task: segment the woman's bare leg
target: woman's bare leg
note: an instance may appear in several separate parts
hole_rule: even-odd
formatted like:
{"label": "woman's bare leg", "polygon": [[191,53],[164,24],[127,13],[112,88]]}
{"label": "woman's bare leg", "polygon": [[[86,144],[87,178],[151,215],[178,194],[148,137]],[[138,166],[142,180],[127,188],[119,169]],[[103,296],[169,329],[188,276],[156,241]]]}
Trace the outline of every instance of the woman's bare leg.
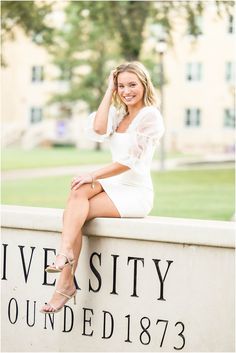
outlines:
{"label": "woman's bare leg", "polygon": [[[82,198],[72,197],[69,198],[68,204],[63,216],[63,231],[61,248],[64,252],[63,243],[72,244],[74,263],[76,269],[82,245],[82,238],[81,229],[85,221],[99,216],[102,217],[120,217],[119,213],[113,203],[105,192],[98,192],[96,195],[86,200],[83,193]],[[65,266],[58,279],[56,288],[65,292],[66,294],[71,295],[74,293],[75,289],[73,278],[71,275],[71,270],[70,266]],[[50,302],[55,307],[60,307],[67,300],[59,294],[55,292]],[[87,207],[88,203],[88,208],[86,217],[84,222],[79,211],[80,211],[81,205],[84,211]],[[53,311],[50,305],[45,305],[42,309],[49,311]],[[75,214],[72,205],[77,208]],[[64,239],[66,233],[68,238]],[[68,237],[71,233],[72,234],[71,238]],[[72,211],[72,215],[68,214]],[[80,228],[76,228],[76,226],[80,226]],[[82,213],[84,216],[85,212]]]}
{"label": "woman's bare leg", "polygon": [[[100,184],[96,182],[94,190],[89,184],[82,185],[79,189],[75,191],[71,191],[64,214],[64,218],[62,235],[62,239],[59,253],[63,253],[67,255],[71,259],[75,259],[75,250],[77,243],[77,238],[79,237],[80,231],[86,220],[89,210],[89,199],[102,192],[102,188]],[[56,265],[59,266],[63,265],[65,262],[65,258],[62,256],[58,256]]]}

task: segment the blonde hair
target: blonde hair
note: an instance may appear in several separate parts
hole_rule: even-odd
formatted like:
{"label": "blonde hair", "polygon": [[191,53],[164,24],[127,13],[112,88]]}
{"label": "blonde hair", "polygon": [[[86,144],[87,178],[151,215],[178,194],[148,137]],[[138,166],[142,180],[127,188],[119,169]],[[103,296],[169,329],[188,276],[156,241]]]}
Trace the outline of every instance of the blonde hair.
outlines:
{"label": "blonde hair", "polygon": [[[117,88],[118,84],[118,78],[119,74],[125,72],[129,72],[135,74],[143,85],[144,91],[143,101],[145,106],[152,106],[150,105],[158,106],[158,101],[155,89],[153,85],[149,74],[144,65],[139,62],[135,61],[119,65],[115,70],[113,74],[114,76],[114,82]],[[117,89],[113,94],[113,102],[116,108],[120,109],[124,109],[127,114],[128,110],[128,109],[125,103],[121,100],[117,91]]]}

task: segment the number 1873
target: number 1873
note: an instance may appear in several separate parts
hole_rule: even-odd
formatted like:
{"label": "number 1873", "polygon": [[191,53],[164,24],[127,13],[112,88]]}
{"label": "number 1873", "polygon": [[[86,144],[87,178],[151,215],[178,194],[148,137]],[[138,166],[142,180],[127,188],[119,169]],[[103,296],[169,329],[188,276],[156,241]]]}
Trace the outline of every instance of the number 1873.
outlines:
{"label": "number 1873", "polygon": [[[141,331],[139,337],[141,344],[145,345],[149,345],[151,341],[151,333],[150,335],[151,320],[147,317],[142,317],[140,320],[140,325]],[[176,331],[176,342],[174,346],[172,347],[176,350],[181,350],[184,348],[185,344],[185,338],[184,333],[185,327],[183,323],[184,322],[179,321],[177,322],[176,322],[174,326]],[[159,319],[155,322],[157,329],[160,330],[160,340],[159,347],[163,346],[168,335],[169,320]],[[132,343],[132,341],[130,337],[130,323],[131,319],[129,314],[124,317],[127,318],[128,323],[127,328],[127,336],[125,342]]]}

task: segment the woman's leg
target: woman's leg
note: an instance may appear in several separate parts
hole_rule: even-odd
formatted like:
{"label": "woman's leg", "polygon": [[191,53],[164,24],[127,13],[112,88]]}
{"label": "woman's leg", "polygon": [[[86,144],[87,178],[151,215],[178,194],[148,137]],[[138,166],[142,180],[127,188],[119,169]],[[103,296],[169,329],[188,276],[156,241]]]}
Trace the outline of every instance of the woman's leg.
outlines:
{"label": "woman's leg", "polygon": [[[120,217],[120,216],[112,201],[110,199],[105,192],[101,192],[89,200],[89,210],[87,216],[86,221],[90,220],[96,217]],[[61,288],[60,283],[67,284],[69,287],[73,285],[73,276],[69,276],[70,269],[68,265],[63,271],[59,279],[57,284],[59,288]],[[74,248],[74,256],[75,262],[74,267],[76,269],[82,245],[82,234],[80,230],[76,239],[76,244]],[[66,213],[69,210],[65,210],[63,216],[63,224],[65,224],[66,217]]]}
{"label": "woman's leg", "polygon": [[[70,196],[63,218],[63,231],[61,248],[64,252],[63,243],[72,244],[73,250],[73,257],[75,261],[74,265],[76,269],[82,245],[82,238],[81,229],[85,221],[97,217],[120,217],[120,214],[111,200],[104,191],[98,193],[94,196],[86,199],[82,193],[81,198]],[[62,289],[66,294],[71,295],[74,293],[75,289],[73,278],[71,275],[71,271],[70,266],[65,266],[59,277],[56,288],[60,290]],[[66,299],[56,292],[55,292],[50,302],[55,308],[62,306]],[[87,214],[85,220],[81,217],[80,208],[83,210],[87,209],[87,204],[88,206]],[[53,311],[50,305],[45,305],[42,309],[49,311]],[[74,209],[72,206],[76,207],[76,211],[74,215]],[[66,234],[68,239],[64,240]],[[71,239],[67,236],[71,234]],[[77,202],[79,198],[81,202]],[[72,215],[68,214],[72,211]],[[91,194],[90,190],[87,192]],[[102,189],[99,183],[99,187]],[[84,216],[85,212],[82,213]]]}
{"label": "woman's leg", "polygon": [[74,251],[76,247],[76,241],[79,236],[80,231],[87,217],[88,212],[89,208],[89,199],[100,193],[103,190],[99,182],[95,182],[95,188],[91,188],[90,184],[86,184],[81,186],[78,190],[71,190],[64,213],[63,222],[63,226],[61,242],[59,249],[59,254],[56,258],[55,264],[54,264],[49,267],[53,268],[58,267],[62,269],[66,262],[66,258],[62,254],[66,255],[66,256],[70,261],[75,259]]}
{"label": "woman's leg", "polygon": [[[61,244],[59,253],[63,253],[67,255],[71,259],[76,258],[74,253],[77,243],[77,238],[79,237],[80,231],[86,220],[89,210],[89,199],[102,192],[102,187],[97,181],[93,190],[89,184],[82,185],[77,191],[72,190],[69,197],[64,214],[64,218],[62,236]],[[65,259],[63,256],[59,256],[56,260],[57,260],[56,265],[59,266],[65,264]]]}
{"label": "woman's leg", "polygon": [[[57,284],[56,288],[58,289],[63,288],[68,291],[68,290],[73,293],[75,288],[74,283],[74,276],[71,276],[71,270],[69,266],[66,266],[61,273],[61,274],[57,282]],[[78,261],[82,246],[82,234],[81,230],[78,234],[76,241],[76,243],[74,249],[74,261],[75,259],[74,265],[74,269],[78,268],[77,267]],[[65,210],[63,214],[63,226],[65,222],[65,216],[67,211]]]}
{"label": "woman's leg", "polygon": [[[75,291],[76,290],[74,282],[74,276],[71,275],[71,270],[70,266],[65,266],[61,273],[60,274],[56,284],[56,290],[62,291],[64,293],[71,296]],[[62,306],[68,300],[60,294],[55,291],[49,303],[53,305],[53,307],[58,308]],[[76,269],[81,249],[82,245],[82,235],[81,230],[78,236],[78,237],[74,251],[74,259],[75,257],[74,268]],[[53,311],[53,309],[50,305],[46,304],[45,304],[42,309],[48,311],[48,312]]]}

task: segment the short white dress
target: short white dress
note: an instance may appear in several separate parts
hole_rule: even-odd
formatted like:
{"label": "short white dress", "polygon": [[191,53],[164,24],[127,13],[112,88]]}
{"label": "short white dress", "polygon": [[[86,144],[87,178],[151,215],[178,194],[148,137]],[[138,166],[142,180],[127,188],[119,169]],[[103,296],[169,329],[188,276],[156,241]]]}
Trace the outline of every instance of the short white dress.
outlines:
{"label": "short white dress", "polygon": [[122,133],[116,131],[125,114],[124,112],[118,112],[114,106],[111,106],[109,111],[107,129],[106,134],[102,135],[96,133],[93,128],[96,112],[90,114],[85,129],[88,138],[98,142],[108,141],[111,151],[113,161],[129,167],[130,169],[118,175],[98,180],[109,197],[113,202],[117,209],[121,217],[144,217],[149,214],[153,206],[153,200],[154,196],[151,176],[150,172],[151,164],[155,149],[164,132],[164,126],[162,117],[158,109],[154,106],[146,106],[141,109],[132,121],[127,130]]}

